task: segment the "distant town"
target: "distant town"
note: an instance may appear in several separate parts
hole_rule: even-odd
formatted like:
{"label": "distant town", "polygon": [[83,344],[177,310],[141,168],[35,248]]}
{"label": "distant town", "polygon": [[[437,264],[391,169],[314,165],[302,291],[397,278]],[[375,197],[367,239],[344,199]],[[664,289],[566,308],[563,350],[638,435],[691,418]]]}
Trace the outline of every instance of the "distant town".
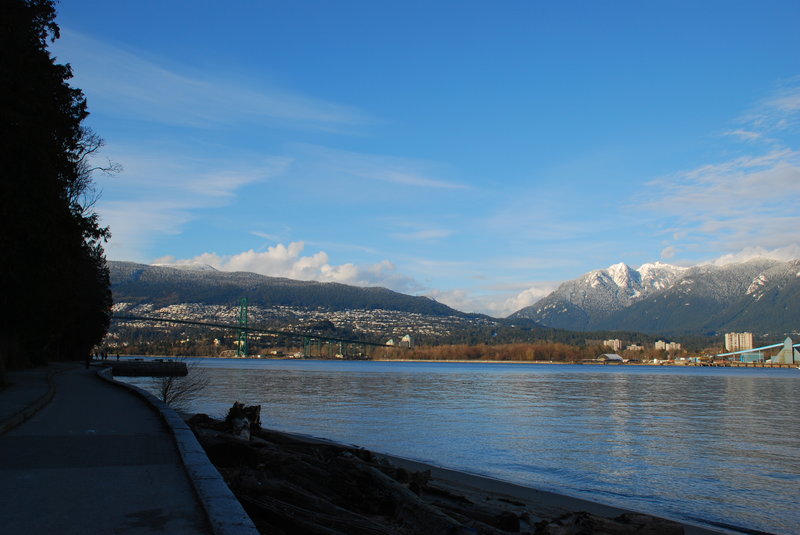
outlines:
{"label": "distant town", "polygon": [[[681,344],[676,342],[666,342],[660,339],[654,343],[653,350],[667,352],[667,361],[701,364],[715,363],[760,364],[780,365],[800,363],[800,354],[790,338],[786,338],[783,342],[754,348],[754,335],[750,332],[732,332],[724,334],[724,344],[725,352],[714,354],[705,354],[696,356],[676,355],[682,352]],[[628,354],[645,351],[645,346],[635,344],[625,345],[623,341],[618,339],[609,339],[602,342],[603,346],[615,352],[622,352],[624,347],[624,352]],[[613,361],[620,362],[638,362],[642,359],[632,358],[624,358],[616,353],[602,354],[598,359],[607,362]],[[654,363],[660,363],[665,359],[653,359]]]}

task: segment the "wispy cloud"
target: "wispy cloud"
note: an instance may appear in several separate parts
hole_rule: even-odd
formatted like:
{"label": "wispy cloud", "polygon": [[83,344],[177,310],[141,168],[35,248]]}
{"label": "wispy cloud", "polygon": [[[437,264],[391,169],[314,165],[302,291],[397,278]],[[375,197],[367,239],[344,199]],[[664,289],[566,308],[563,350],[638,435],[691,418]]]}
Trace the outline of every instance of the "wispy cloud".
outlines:
{"label": "wispy cloud", "polygon": [[253,81],[251,85],[236,84],[227,79],[215,79],[206,75],[189,74],[186,67],[164,65],[141,55],[69,30],[63,30],[61,39],[54,44],[59,61],[70,62],[74,67],[77,85],[83,88],[89,97],[93,107],[101,106],[104,112],[113,115],[181,126],[208,127],[244,122],[267,122],[286,126],[327,130],[335,130],[368,124],[370,120],[362,110],[305,96],[275,87],[265,87]]}
{"label": "wispy cloud", "polygon": [[163,235],[179,234],[185,224],[197,218],[199,210],[227,205],[233,202],[239,189],[246,185],[268,179],[282,173],[291,163],[291,159],[276,157],[258,157],[246,158],[246,163],[232,164],[227,160],[186,155],[163,146],[162,151],[134,149],[117,149],[108,153],[113,160],[124,162],[124,172],[114,177],[98,177],[99,186],[103,189],[103,195],[98,202],[97,209],[104,223],[111,227],[112,236],[108,249],[109,257],[126,260],[143,260],[147,258],[148,245]]}
{"label": "wispy cloud", "polygon": [[185,203],[152,199],[129,200],[104,200],[97,206],[103,225],[110,225],[112,236],[106,247],[107,255],[112,259],[125,260],[143,260],[147,257],[145,253],[154,236],[177,234],[183,225],[192,220],[191,212]]}
{"label": "wispy cloud", "polygon": [[453,231],[442,229],[426,229],[413,232],[405,233],[399,233],[393,234],[393,237],[404,240],[418,241],[429,240],[435,240],[450,237],[453,233]]}
{"label": "wispy cloud", "polygon": [[327,177],[345,178],[351,180],[386,183],[416,189],[433,189],[456,190],[470,189],[468,185],[440,177],[447,172],[443,165],[429,161],[404,157],[371,154],[340,150],[309,144],[295,144],[290,147],[291,153],[304,163],[304,172],[309,175],[321,175]]}
{"label": "wispy cloud", "polygon": [[737,129],[730,131],[724,132],[724,135],[734,137],[744,141],[751,141],[761,139],[764,137],[761,133],[746,130],[742,129]]}
{"label": "wispy cloud", "polygon": [[646,210],[668,219],[662,232],[671,236],[676,242],[664,250],[673,257],[678,251],[700,247],[710,250],[727,251],[753,247],[775,248],[800,240],[800,207],[792,200],[800,197],[800,153],[787,149],[756,156],[748,156],[683,172],[651,182],[653,199],[644,206]]}
{"label": "wispy cloud", "polygon": [[795,78],[756,104],[751,110],[737,120],[741,127],[724,134],[746,143],[747,153],[743,156],[681,172],[650,182],[648,194],[652,200],[644,204],[646,211],[663,216],[661,234],[672,235],[662,253],[662,258],[669,259],[688,252],[694,255],[730,251],[741,251],[722,255],[723,259],[748,259],[754,254],[766,254],[770,251],[793,250],[791,244],[800,243],[800,209],[794,200],[800,195],[800,156],[793,133],[800,122],[800,83]]}
{"label": "wispy cloud", "polygon": [[753,109],[740,118],[740,122],[747,126],[746,130],[761,134],[778,134],[797,127],[800,114],[800,79],[796,78],[785,83],[783,87],[775,91],[756,105]]}

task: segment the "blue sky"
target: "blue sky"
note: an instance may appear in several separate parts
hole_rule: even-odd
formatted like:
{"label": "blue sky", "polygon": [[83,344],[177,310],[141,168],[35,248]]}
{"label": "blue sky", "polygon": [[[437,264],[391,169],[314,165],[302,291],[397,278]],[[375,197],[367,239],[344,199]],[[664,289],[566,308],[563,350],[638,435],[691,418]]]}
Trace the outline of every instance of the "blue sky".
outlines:
{"label": "blue sky", "polygon": [[59,61],[70,63],[92,111],[87,123],[106,140],[103,156],[123,165],[122,174],[96,177],[102,195],[95,207],[113,232],[106,252],[110,259],[155,263],[205,262],[220,269],[361,285],[376,285],[435,298],[458,309],[504,316],[534,302],[562,281],[621,261],[633,266],[658,261],[682,265],[742,260],[758,254],[782,258],[800,257],[800,147],[797,140],[800,117],[800,3],[795,1],[721,2],[422,2],[114,1],[65,0],[58,6],[62,37],[51,47]]}

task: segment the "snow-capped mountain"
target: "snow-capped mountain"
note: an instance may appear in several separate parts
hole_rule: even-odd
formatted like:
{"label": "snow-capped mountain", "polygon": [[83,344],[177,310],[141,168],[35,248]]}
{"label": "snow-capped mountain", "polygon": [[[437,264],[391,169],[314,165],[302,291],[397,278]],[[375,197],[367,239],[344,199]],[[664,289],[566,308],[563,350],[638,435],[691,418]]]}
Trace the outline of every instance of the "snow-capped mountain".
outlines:
{"label": "snow-capped mountain", "polygon": [[661,263],[645,264],[636,270],[622,263],[588,273],[579,278],[563,283],[553,292],[532,306],[524,308],[511,316],[529,318],[547,326],[575,330],[633,330],[664,333],[705,333],[723,330],[740,330],[782,333],[800,329],[800,311],[797,306],[800,295],[800,260],[785,262],[767,259],[756,259],[743,263],[720,266],[704,265],[686,268]]}
{"label": "snow-capped mountain", "polygon": [[606,269],[594,270],[576,279],[562,283],[556,290],[536,303],[513,314],[511,318],[522,317],[529,318],[548,326],[573,330],[588,330],[596,318],[603,317],[631,306],[635,302],[663,289],[670,287],[682,276],[687,269],[658,262],[643,265],[637,270],[623,263],[613,265]]}

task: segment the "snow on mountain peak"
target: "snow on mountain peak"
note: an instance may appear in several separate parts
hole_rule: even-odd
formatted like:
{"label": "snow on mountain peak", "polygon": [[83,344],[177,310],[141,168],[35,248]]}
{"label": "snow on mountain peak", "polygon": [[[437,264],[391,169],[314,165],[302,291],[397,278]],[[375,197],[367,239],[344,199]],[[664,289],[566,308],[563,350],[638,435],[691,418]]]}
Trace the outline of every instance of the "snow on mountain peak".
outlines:
{"label": "snow on mountain peak", "polygon": [[627,288],[631,286],[631,268],[623,262],[610,266],[607,270],[608,274],[618,287],[622,287]]}
{"label": "snow on mountain peak", "polygon": [[152,266],[161,267],[166,267],[188,271],[217,271],[217,269],[207,264],[192,263],[180,264],[159,263],[157,264],[151,264]]}
{"label": "snow on mountain peak", "polygon": [[688,268],[681,267],[659,262],[646,263],[639,267],[638,271],[641,277],[642,285],[645,287],[657,290],[668,287],[681,277]]}

